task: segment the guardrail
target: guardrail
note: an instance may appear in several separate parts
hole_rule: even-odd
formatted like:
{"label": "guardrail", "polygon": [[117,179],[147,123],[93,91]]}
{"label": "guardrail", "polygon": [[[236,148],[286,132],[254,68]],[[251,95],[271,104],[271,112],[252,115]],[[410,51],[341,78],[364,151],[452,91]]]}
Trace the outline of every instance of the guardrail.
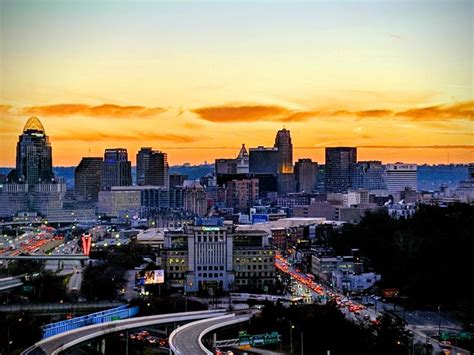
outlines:
{"label": "guardrail", "polygon": [[46,325],[41,327],[42,331],[42,339],[44,339],[59,334],[82,327],[90,325],[108,322],[115,320],[124,319],[137,315],[139,311],[139,307],[126,308],[128,307],[128,305],[124,305],[115,308],[75,318]]}

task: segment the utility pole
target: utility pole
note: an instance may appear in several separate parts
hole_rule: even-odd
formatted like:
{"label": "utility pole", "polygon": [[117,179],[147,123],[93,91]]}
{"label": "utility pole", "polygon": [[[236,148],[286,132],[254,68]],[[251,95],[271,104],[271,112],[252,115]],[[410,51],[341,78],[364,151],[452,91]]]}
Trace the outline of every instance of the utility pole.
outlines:
{"label": "utility pole", "polygon": [[440,339],[441,333],[441,316],[440,312],[441,306],[440,304],[438,307],[438,339]]}
{"label": "utility pole", "polygon": [[304,343],[303,336],[303,332],[301,332],[301,355],[304,355]]}
{"label": "utility pole", "polygon": [[292,335],[294,327],[294,324],[293,326],[290,320],[290,354],[293,355],[293,339]]}

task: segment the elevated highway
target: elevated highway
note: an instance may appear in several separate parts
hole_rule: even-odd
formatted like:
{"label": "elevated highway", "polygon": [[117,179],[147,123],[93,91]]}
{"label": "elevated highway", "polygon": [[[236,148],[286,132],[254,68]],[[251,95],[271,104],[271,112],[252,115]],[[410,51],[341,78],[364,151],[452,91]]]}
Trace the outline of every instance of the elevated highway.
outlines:
{"label": "elevated highway", "polygon": [[207,334],[213,330],[230,325],[248,321],[254,315],[250,312],[243,314],[228,314],[213,318],[196,321],[185,325],[174,330],[169,337],[169,343],[171,351],[176,355],[185,355],[189,354],[198,355],[210,355],[214,354],[204,346],[201,339]]}
{"label": "elevated highway", "polygon": [[49,255],[41,254],[36,255],[18,255],[14,256],[4,255],[0,255],[0,260],[89,260],[89,256],[81,254],[53,254]]}
{"label": "elevated highway", "polygon": [[223,314],[226,310],[211,310],[207,311],[188,312],[158,315],[148,316],[108,322],[84,327],[73,330],[50,337],[40,341],[35,344],[21,353],[23,355],[55,355],[76,345],[92,339],[100,337],[107,334],[125,330],[154,325],[191,321],[209,318],[218,317]]}

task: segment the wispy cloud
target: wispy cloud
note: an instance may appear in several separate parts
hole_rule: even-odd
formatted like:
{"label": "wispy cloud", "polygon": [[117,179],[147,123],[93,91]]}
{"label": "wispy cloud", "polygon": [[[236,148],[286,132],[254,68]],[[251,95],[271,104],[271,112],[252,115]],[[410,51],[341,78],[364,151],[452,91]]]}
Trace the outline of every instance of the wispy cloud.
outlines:
{"label": "wispy cloud", "polygon": [[461,119],[474,121],[474,101],[468,101],[449,105],[441,105],[426,107],[417,107],[399,111],[394,111],[390,109],[370,109],[357,111],[344,109],[330,110],[293,110],[281,106],[271,105],[248,105],[242,106],[226,105],[202,107],[190,110],[198,115],[201,119],[213,122],[226,123],[252,122],[265,121],[283,122],[306,121],[313,118],[326,117],[352,116],[358,119],[377,118],[403,117],[412,121],[443,121]]}
{"label": "wispy cloud", "polygon": [[144,118],[156,116],[166,111],[166,109],[159,107],[129,106],[123,106],[112,104],[103,104],[98,106],[94,106],[83,104],[55,104],[57,105],[36,106],[26,107],[19,110],[21,114],[29,115],[48,116],[59,116],[80,115],[85,116],[107,118]]}
{"label": "wispy cloud", "polygon": [[199,141],[205,137],[199,137],[183,135],[160,133],[132,132],[125,134],[116,134],[93,131],[81,132],[65,132],[62,134],[57,134],[53,137],[53,141],[83,141],[87,142],[94,141],[98,142],[101,141],[128,141],[126,142],[135,141],[149,141],[173,143],[189,143]]}

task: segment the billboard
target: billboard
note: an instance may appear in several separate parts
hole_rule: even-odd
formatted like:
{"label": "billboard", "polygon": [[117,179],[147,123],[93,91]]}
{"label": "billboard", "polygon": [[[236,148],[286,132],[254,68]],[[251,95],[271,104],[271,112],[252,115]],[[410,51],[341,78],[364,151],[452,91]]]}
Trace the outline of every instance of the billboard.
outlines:
{"label": "billboard", "polygon": [[251,220],[252,224],[265,223],[269,221],[269,217],[268,214],[252,214],[251,216]]}
{"label": "billboard", "polygon": [[164,270],[149,270],[147,271],[143,271],[137,272],[135,278],[135,282],[136,286],[140,286],[156,284],[160,284],[164,283]]}

